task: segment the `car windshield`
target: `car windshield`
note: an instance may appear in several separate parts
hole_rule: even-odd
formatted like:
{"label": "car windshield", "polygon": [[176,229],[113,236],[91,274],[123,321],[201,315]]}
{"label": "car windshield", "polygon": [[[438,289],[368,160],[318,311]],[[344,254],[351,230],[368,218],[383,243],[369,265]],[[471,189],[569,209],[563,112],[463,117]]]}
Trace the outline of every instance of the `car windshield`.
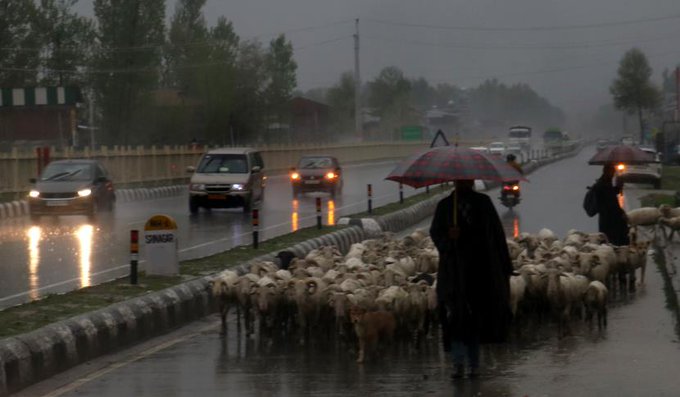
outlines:
{"label": "car windshield", "polygon": [[308,157],[306,158],[302,158],[299,163],[299,168],[314,169],[324,168],[328,168],[332,167],[332,160],[327,157]]}
{"label": "car windshield", "polygon": [[42,181],[88,181],[92,179],[92,167],[90,164],[76,163],[52,163],[45,168],[40,179]]}
{"label": "car windshield", "polygon": [[198,167],[197,173],[226,173],[230,174],[239,173],[239,174],[248,173],[247,160],[246,156],[242,154],[208,154],[203,157]]}

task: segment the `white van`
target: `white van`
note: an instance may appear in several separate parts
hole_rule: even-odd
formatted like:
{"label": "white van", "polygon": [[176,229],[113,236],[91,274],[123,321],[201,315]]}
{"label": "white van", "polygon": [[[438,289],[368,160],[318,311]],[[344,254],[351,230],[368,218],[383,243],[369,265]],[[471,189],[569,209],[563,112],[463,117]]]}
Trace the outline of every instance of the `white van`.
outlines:
{"label": "white van", "polygon": [[249,212],[252,208],[254,203],[263,199],[265,182],[264,165],[260,152],[255,149],[247,148],[225,148],[210,150],[202,156],[196,167],[187,167],[187,171],[192,173],[189,186],[189,208],[192,215],[198,213],[200,208],[224,208],[243,207],[243,212]]}

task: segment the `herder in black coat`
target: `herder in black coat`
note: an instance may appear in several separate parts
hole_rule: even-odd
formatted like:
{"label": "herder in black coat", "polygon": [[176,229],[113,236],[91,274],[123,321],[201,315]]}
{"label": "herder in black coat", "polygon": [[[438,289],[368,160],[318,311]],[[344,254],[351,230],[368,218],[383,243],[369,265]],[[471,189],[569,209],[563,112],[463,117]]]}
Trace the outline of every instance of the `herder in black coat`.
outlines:
{"label": "herder in black coat", "polygon": [[[513,270],[502,225],[489,196],[473,191],[473,180],[456,181],[456,192],[439,202],[429,232],[440,254],[437,282],[437,293],[442,326],[443,341],[445,351],[452,350],[455,371],[452,377],[463,377],[465,356],[469,357],[470,377],[478,376],[480,344],[505,342],[512,316],[509,305],[509,278]],[[454,204],[457,209],[455,222],[453,212]]]}
{"label": "herder in black coat", "polygon": [[627,218],[624,210],[620,207],[617,195],[621,193],[623,185],[614,185],[612,183],[615,173],[615,168],[614,164],[605,164],[601,175],[592,188],[595,192],[598,211],[599,216],[598,221],[599,231],[605,234],[611,244],[619,246],[625,245],[629,245],[629,240]]}

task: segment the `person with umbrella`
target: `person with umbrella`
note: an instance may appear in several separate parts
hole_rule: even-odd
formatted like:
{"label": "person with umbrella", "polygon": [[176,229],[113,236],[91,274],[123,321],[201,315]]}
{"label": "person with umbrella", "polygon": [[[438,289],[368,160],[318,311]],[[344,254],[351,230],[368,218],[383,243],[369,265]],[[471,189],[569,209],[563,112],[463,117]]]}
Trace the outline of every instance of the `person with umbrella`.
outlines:
{"label": "person with umbrella", "polygon": [[476,179],[500,182],[527,180],[498,156],[455,146],[445,146],[432,148],[412,156],[398,164],[386,178],[417,188],[450,181],[455,181],[455,188],[451,194],[438,202],[430,229],[430,235],[439,253],[439,263],[436,288],[442,333],[443,350],[452,353],[455,371],[452,376],[457,379],[464,375],[466,355],[469,362],[471,377],[479,376],[479,352],[480,344],[505,342],[512,317],[509,301],[509,279],[513,269],[502,224],[491,200],[487,195],[474,191],[473,186]]}
{"label": "person with umbrella", "polygon": [[430,229],[431,237],[440,254],[437,282],[437,294],[445,351],[451,351],[454,365],[453,378],[464,377],[466,355],[470,371],[469,377],[479,376],[479,358],[480,344],[505,342],[512,317],[509,304],[509,278],[513,271],[512,263],[508,251],[505,234],[498,215],[489,197],[473,190],[473,179],[455,180],[455,189],[451,195],[441,200],[437,205]]}
{"label": "person with umbrella", "polygon": [[618,195],[622,193],[623,185],[618,183],[614,185],[613,180],[616,173],[615,163],[607,163],[603,165],[602,174],[591,188],[595,193],[598,218],[598,226],[599,232],[604,233],[611,244],[619,246],[625,245],[629,245],[628,225],[626,213],[619,204]]}
{"label": "person with umbrella", "polygon": [[603,165],[602,174],[591,188],[595,194],[595,206],[598,216],[598,225],[599,231],[605,234],[612,245],[629,245],[628,222],[626,214],[619,204],[618,195],[622,193],[623,184],[619,183],[614,185],[613,181],[616,174],[616,164],[642,164],[651,163],[655,161],[652,155],[634,146],[628,145],[615,145],[606,148],[598,152],[587,162],[592,165]]}

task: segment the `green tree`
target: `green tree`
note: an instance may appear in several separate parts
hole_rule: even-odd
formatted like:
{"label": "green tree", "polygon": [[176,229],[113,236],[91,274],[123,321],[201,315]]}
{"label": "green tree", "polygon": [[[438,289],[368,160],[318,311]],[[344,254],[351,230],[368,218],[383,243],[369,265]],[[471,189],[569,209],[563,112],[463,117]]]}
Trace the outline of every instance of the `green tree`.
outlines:
{"label": "green tree", "polygon": [[382,69],[376,79],[368,84],[368,103],[373,109],[375,114],[381,118],[381,125],[384,135],[380,138],[388,138],[392,137],[388,133],[397,129],[403,124],[417,122],[409,108],[411,91],[411,82],[405,78],[402,71],[398,68],[393,66]]}
{"label": "green tree", "polygon": [[625,53],[620,62],[618,70],[618,78],[616,78],[610,87],[610,91],[613,97],[615,107],[620,110],[623,110],[630,114],[637,113],[640,129],[640,142],[644,142],[644,131],[643,110],[653,111],[661,104],[661,96],[659,90],[650,80],[652,74],[652,70],[643,52],[639,49],[633,48]]}
{"label": "green tree", "polygon": [[200,76],[200,69],[194,65],[206,63],[209,52],[208,31],[202,10],[205,4],[205,0],[179,0],[176,5],[174,14],[171,21],[168,36],[168,43],[165,54],[167,66],[166,85],[172,87],[176,87],[190,95],[196,94],[199,89],[197,80]]}
{"label": "green tree", "polygon": [[39,45],[40,39],[35,29],[35,24],[37,17],[37,11],[33,0],[2,0],[0,6],[0,87],[21,87],[35,84],[37,79],[37,70],[40,60],[39,54],[40,50]]}
{"label": "green tree", "polygon": [[233,112],[236,84],[236,64],[239,46],[239,38],[234,31],[232,23],[228,21],[224,17],[220,17],[216,25],[210,29],[208,37],[209,41],[206,63],[198,66],[196,70],[201,71],[198,80],[198,94],[204,110],[205,119],[206,137],[213,142],[224,143],[231,139],[232,126],[230,117]]}
{"label": "green tree", "polygon": [[91,55],[91,44],[94,39],[94,25],[93,21],[76,13],[71,9],[79,0],[41,0],[36,21],[36,30],[41,39],[42,53],[41,65],[44,71],[41,81],[42,84],[63,86],[68,85],[82,86],[85,79],[82,73]]}
{"label": "green tree", "polygon": [[354,130],[355,104],[355,81],[353,72],[344,72],[341,76],[339,82],[329,89],[327,95],[327,101],[330,108],[332,123],[338,133],[348,132]]}
{"label": "green tree", "polygon": [[281,34],[275,39],[270,42],[269,49],[265,58],[265,64],[267,75],[267,82],[264,93],[268,109],[268,116],[271,121],[282,123],[288,122],[289,116],[289,111],[288,104],[297,85],[296,73],[297,65],[293,57],[293,50],[292,43],[285,38],[285,35]]}
{"label": "green tree", "polygon": [[109,143],[124,144],[143,143],[149,128],[145,123],[145,110],[149,105],[150,99],[148,94],[159,86],[161,59],[161,51],[164,39],[165,0],[95,0],[94,9],[97,22],[97,32],[98,44],[94,58],[92,72],[94,76],[93,83],[96,92],[97,102],[101,109],[102,119],[101,124],[104,130],[103,140]]}
{"label": "green tree", "polygon": [[264,114],[266,110],[266,104],[264,92],[267,82],[267,72],[265,64],[265,54],[260,41],[244,41],[239,44],[235,68],[236,76],[234,88],[234,96],[239,99],[234,102],[230,116],[231,120],[230,126],[234,131],[235,138],[237,143],[246,143],[253,142],[264,127]]}

